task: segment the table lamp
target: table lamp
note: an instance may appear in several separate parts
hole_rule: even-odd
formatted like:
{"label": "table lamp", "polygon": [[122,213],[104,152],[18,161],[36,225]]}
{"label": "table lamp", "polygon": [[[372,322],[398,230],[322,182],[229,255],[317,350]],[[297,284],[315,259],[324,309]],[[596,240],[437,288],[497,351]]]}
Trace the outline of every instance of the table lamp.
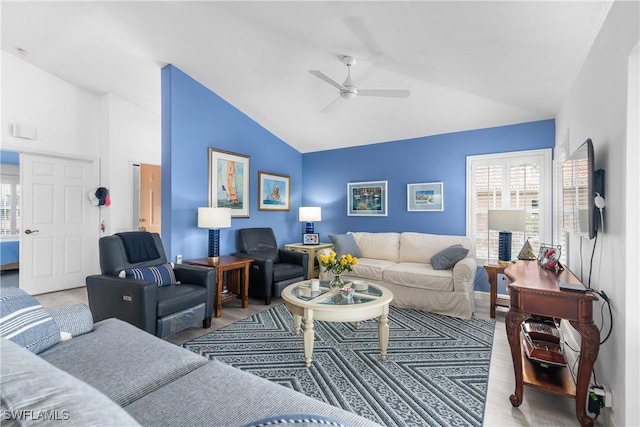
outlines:
{"label": "table lamp", "polygon": [[512,231],[525,231],[525,212],[522,210],[489,210],[488,215],[488,230],[499,230],[499,238],[498,263],[501,265],[508,265],[511,261]]}
{"label": "table lamp", "polygon": [[231,225],[231,208],[225,208],[200,207],[202,208],[198,208],[198,228],[209,228],[209,237],[208,256],[210,261],[216,263],[219,259],[219,230],[222,228],[229,228]]}
{"label": "table lamp", "polygon": [[321,221],[321,207],[299,207],[299,222],[305,222],[305,233],[314,233],[314,222]]}

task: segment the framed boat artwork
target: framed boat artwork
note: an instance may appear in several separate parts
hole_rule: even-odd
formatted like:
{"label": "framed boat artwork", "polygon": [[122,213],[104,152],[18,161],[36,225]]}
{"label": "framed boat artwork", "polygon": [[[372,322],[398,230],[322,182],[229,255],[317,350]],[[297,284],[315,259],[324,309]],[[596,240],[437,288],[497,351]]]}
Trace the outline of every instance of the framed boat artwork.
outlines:
{"label": "framed boat artwork", "polygon": [[249,189],[250,167],[250,157],[246,155],[230,152],[209,147],[209,205],[212,207],[220,207],[231,208],[232,218],[249,218]]}
{"label": "framed boat artwork", "polygon": [[259,171],[258,176],[259,189],[258,194],[258,210],[265,211],[290,211],[290,177],[288,176]]}

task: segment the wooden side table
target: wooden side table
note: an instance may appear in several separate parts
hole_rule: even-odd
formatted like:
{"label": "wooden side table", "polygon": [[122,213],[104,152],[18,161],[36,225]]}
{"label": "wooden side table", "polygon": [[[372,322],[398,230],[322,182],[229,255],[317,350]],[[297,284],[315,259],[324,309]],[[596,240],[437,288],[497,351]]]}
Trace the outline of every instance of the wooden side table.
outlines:
{"label": "wooden side table", "polygon": [[497,291],[497,274],[503,274],[505,269],[507,266],[500,265],[498,264],[488,263],[483,266],[488,275],[488,279],[490,286],[490,317],[495,319],[496,306],[507,307],[507,309],[510,305],[510,301],[508,297],[502,296],[498,296]]}
{"label": "wooden side table", "polygon": [[317,245],[305,245],[301,243],[291,243],[284,246],[285,250],[307,253],[309,255],[308,264],[308,277],[313,278],[317,277],[315,270],[315,261],[317,252],[323,249],[328,249],[333,248],[333,244],[329,243],[321,243]]}
{"label": "wooden side table", "polygon": [[[222,303],[232,299],[237,298],[242,300],[242,308],[248,308],[249,268],[253,261],[252,259],[232,256],[220,256],[217,262],[210,261],[210,258],[204,258],[184,261],[188,264],[216,268],[216,289],[214,313],[216,318],[221,317],[222,313]],[[228,272],[227,278],[230,285],[234,286],[236,293],[231,293],[223,295],[224,272]]]}

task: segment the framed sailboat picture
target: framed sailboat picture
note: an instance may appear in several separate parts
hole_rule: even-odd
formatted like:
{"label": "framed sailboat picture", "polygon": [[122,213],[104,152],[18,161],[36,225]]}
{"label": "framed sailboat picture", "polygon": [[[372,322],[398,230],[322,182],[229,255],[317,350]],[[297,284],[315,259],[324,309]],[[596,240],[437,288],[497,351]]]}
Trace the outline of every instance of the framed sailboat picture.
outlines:
{"label": "framed sailboat picture", "polygon": [[212,207],[220,207],[231,208],[232,218],[249,218],[249,197],[250,157],[246,155],[231,152],[212,148],[209,148],[209,205]]}
{"label": "framed sailboat picture", "polygon": [[258,210],[265,211],[290,211],[290,177],[288,176],[259,171],[258,176],[259,189],[258,192]]}

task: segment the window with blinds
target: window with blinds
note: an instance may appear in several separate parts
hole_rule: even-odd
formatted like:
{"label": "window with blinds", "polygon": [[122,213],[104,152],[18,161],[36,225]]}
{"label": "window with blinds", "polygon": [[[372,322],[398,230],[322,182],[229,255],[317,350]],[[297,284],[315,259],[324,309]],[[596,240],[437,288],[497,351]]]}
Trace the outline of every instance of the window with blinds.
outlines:
{"label": "window with blinds", "polygon": [[496,209],[516,209],[525,211],[526,223],[525,232],[515,231],[512,235],[512,255],[515,259],[527,239],[536,251],[541,242],[549,244],[551,237],[551,225],[552,217],[551,202],[552,198],[551,179],[551,150],[535,150],[467,157],[467,233],[474,239],[476,247],[476,256],[481,263],[498,259],[498,230],[488,230],[488,211]]}
{"label": "window with blinds", "polygon": [[0,236],[17,236],[20,231],[20,186],[16,177],[2,175],[0,182]]}
{"label": "window with blinds", "polygon": [[564,201],[564,197],[563,182],[567,182],[563,178],[563,164],[568,157],[568,132],[563,137],[559,144],[556,144],[554,151],[554,184],[553,188],[554,196],[554,206],[553,215],[555,227],[553,229],[553,240],[555,245],[561,245],[561,253],[560,264],[566,264],[568,253],[568,241],[567,234],[563,229],[562,224],[570,218],[566,218],[565,206],[572,206]]}

